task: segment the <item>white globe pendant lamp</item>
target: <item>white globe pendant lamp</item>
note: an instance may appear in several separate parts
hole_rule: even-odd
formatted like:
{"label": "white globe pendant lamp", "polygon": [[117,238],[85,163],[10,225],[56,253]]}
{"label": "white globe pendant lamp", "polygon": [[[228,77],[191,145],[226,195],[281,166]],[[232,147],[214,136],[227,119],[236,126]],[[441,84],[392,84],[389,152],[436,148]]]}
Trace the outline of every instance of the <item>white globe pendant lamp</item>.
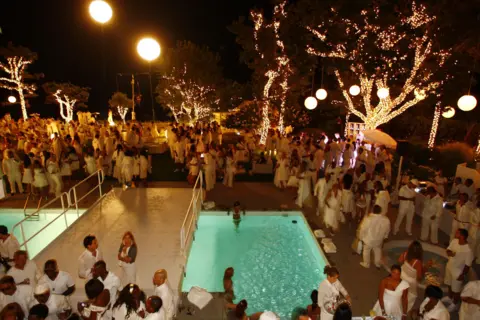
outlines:
{"label": "white globe pendant lamp", "polygon": [[17,102],[17,100],[15,96],[11,95],[8,97],[8,102],[12,104]]}
{"label": "white globe pendant lamp", "polygon": [[316,98],[312,96],[306,98],[304,103],[305,107],[309,110],[314,110],[317,106],[318,102]]}
{"label": "white globe pendant lamp", "polygon": [[457,104],[460,110],[467,112],[472,110],[476,107],[477,103],[477,101],[475,97],[469,94],[463,96],[459,99]]}
{"label": "white globe pendant lamp", "polygon": [[385,88],[380,88],[377,92],[377,96],[381,99],[386,99],[389,95],[389,89]]}
{"label": "white globe pendant lamp", "polygon": [[449,106],[447,107],[446,107],[442,113],[442,115],[443,117],[449,119],[447,118],[452,118],[455,114],[455,109]]}
{"label": "white globe pendant lamp", "polygon": [[361,91],[360,87],[358,85],[354,85],[350,87],[349,90],[350,95],[355,96],[359,95]]}
{"label": "white globe pendant lamp", "polygon": [[326,90],[322,88],[316,91],[316,96],[318,100],[325,100],[328,94]]}

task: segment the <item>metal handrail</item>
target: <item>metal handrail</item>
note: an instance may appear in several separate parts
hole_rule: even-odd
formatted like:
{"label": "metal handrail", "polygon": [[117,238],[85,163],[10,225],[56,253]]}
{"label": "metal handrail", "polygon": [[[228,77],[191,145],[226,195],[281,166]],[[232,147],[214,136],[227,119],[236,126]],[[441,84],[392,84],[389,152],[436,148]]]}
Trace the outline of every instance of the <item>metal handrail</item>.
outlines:
{"label": "metal handrail", "polygon": [[[104,181],[104,175],[103,170],[99,170],[94,173],[88,177],[78,183],[71,188],[66,192],[64,192],[59,196],[53,199],[39,208],[33,213],[29,215],[26,215],[24,219],[19,222],[12,227],[12,234],[14,230],[20,226],[23,241],[20,245],[20,247],[24,246],[26,251],[28,252],[28,247],[27,245],[30,241],[47,228],[61,217],[64,216],[65,220],[65,225],[68,229],[68,223],[67,219],[66,214],[70,209],[71,207],[76,206],[77,216],[79,215],[78,204],[82,200],[91,193],[98,188],[100,195],[99,200],[103,195],[101,185]],[[55,202],[60,199],[62,206],[62,212],[56,217],[27,239],[26,240],[23,224],[26,221],[34,215],[38,214],[46,207]],[[76,188],[89,179],[96,175],[98,176],[98,184],[91,190],[86,194],[79,199],[77,199],[76,192]],[[72,203],[71,195],[73,191],[74,200]],[[64,196],[66,196],[67,204],[65,206]]]}
{"label": "metal handrail", "polygon": [[203,182],[203,173],[204,172],[200,171],[192,191],[192,197],[183,222],[180,230],[181,250],[182,255],[186,256],[186,251],[190,237],[193,232],[193,225],[196,224],[198,216],[198,205],[203,203],[203,188],[202,190]]}

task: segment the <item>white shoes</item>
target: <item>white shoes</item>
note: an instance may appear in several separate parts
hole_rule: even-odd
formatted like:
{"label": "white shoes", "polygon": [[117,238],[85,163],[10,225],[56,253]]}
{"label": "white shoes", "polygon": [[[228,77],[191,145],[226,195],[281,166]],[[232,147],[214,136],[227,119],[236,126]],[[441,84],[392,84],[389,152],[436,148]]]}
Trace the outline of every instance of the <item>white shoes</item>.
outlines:
{"label": "white shoes", "polygon": [[364,262],[360,262],[360,265],[363,267],[368,269],[370,266]]}

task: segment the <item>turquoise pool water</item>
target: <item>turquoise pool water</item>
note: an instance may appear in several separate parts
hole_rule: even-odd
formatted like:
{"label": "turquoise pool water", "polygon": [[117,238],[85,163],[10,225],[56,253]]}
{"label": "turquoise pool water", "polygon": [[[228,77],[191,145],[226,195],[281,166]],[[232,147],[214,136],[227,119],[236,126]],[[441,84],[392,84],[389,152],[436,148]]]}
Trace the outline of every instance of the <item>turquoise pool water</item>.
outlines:
{"label": "turquoise pool water", "polygon": [[[28,250],[30,258],[32,259],[62,233],[66,230],[65,217],[60,217],[39,234],[27,243]],[[25,221],[23,224],[25,236],[28,239],[54,219],[57,218],[62,211],[61,209],[49,209],[39,215],[39,221]],[[16,224],[25,218],[23,210],[13,209],[2,209],[0,212],[0,225],[6,225],[10,232],[15,224]],[[80,210],[78,217],[75,210],[71,210],[66,214],[67,220],[67,225],[69,226],[77,220],[86,210]],[[16,227],[13,232],[21,244],[23,243],[23,239],[20,227]]]}
{"label": "turquoise pool water", "polygon": [[280,214],[271,216],[251,215],[247,212],[236,229],[231,216],[220,216],[200,215],[198,226],[187,263],[186,274],[182,286],[182,291],[187,292],[193,286],[199,286],[211,292],[223,292],[223,275],[226,268],[231,266],[235,269],[234,288],[237,300],[246,299],[248,303],[247,314],[268,310],[276,311],[283,319],[289,319],[293,309],[297,307],[306,307],[310,302],[310,294],[324,278],[323,271],[326,262],[302,216],[297,215],[285,217]]}

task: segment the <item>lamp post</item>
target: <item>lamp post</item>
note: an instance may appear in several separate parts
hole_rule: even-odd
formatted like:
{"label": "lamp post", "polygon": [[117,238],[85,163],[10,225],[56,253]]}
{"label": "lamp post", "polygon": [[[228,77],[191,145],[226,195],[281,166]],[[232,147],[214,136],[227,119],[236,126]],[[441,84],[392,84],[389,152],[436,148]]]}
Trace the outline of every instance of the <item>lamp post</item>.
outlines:
{"label": "lamp post", "polygon": [[159,43],[155,39],[151,38],[143,38],[138,42],[137,47],[137,51],[141,58],[149,62],[149,74],[150,92],[152,108],[152,114],[153,120],[155,123],[155,114],[154,105],[153,90],[151,72],[151,62],[155,60],[160,56],[161,50]]}

